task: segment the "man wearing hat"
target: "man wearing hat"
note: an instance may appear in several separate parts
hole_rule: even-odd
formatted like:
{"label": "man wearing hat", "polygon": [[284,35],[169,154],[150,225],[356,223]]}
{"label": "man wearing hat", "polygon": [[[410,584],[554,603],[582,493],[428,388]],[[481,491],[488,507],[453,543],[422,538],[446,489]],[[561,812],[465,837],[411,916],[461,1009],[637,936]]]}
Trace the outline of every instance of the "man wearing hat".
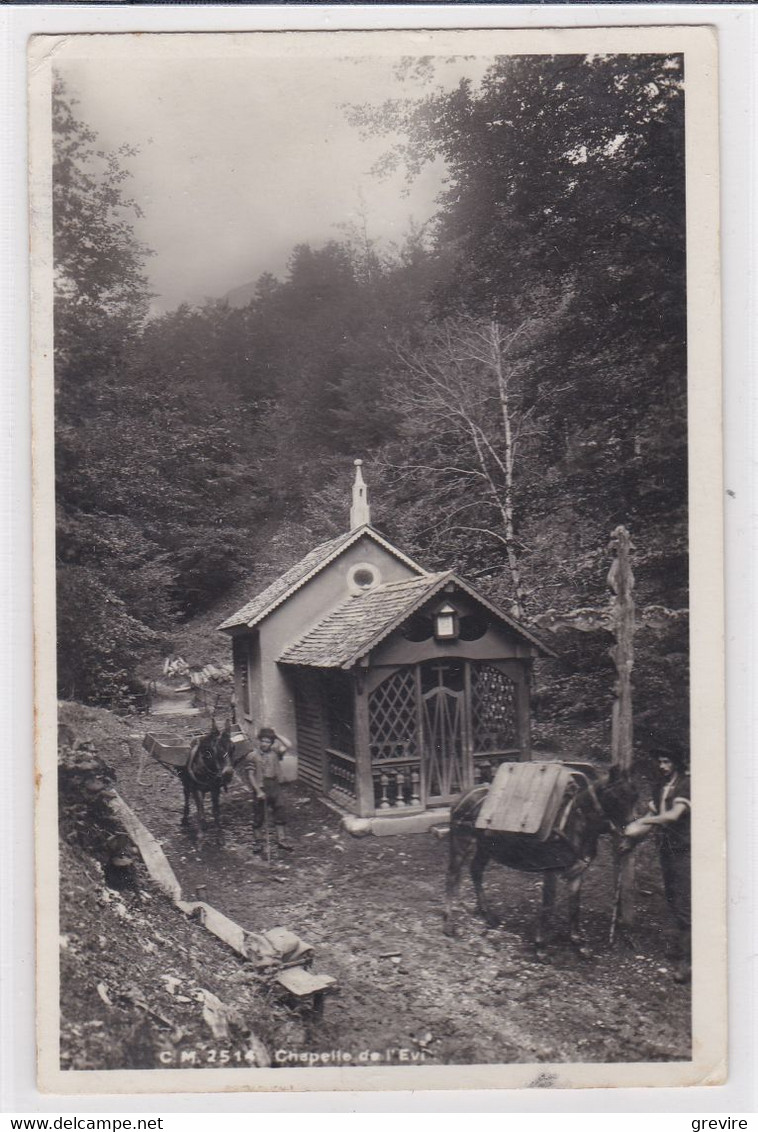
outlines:
{"label": "man wearing hat", "polygon": [[257,735],[257,743],[245,758],[239,768],[244,780],[255,796],[256,802],[261,801],[265,810],[261,811],[256,808],[255,828],[259,828],[265,816],[270,813],[275,825],[277,844],[281,850],[291,851],[293,847],[285,837],[286,814],[281,799],[282,760],[287,751],[291,749],[291,742],[271,728],[262,726]]}
{"label": "man wearing hat", "polygon": [[624,833],[633,843],[656,831],[658,836],[659,852],[666,899],[677,929],[675,948],[676,969],[674,975],[675,982],[689,982],[691,967],[691,901],[690,782],[683,753],[675,748],[666,748],[653,751],[663,782],[659,792],[649,804],[649,813],[628,825]]}

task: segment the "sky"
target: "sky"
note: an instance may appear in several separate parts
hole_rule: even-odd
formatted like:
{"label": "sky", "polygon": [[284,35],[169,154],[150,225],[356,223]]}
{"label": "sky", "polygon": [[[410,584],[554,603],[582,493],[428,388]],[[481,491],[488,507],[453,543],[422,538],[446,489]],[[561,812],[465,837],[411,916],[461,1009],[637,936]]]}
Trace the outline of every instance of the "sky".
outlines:
{"label": "sky", "polygon": [[[138,202],[144,215],[134,225],[141,240],[154,251],[147,268],[156,312],[222,295],[270,270],[281,277],[293,246],[306,241],[314,245],[342,236],[340,225],[366,222],[369,237],[384,242],[401,241],[412,223],[423,224],[433,215],[444,172],[441,162],[427,168],[410,187],[402,170],[383,181],[372,174],[372,166],[391,143],[391,137],[364,139],[347,120],[345,104],[379,103],[388,97],[408,96],[429,90],[396,77],[397,57],[192,57],[131,53],[126,57],[105,58],[95,50],[89,57],[59,62],[58,71],[78,103],[75,113],[96,131],[105,150],[134,145],[139,152],[122,160],[133,176],[124,190]],[[434,82],[452,86],[464,72],[482,70],[483,62],[455,60],[442,63]]]}

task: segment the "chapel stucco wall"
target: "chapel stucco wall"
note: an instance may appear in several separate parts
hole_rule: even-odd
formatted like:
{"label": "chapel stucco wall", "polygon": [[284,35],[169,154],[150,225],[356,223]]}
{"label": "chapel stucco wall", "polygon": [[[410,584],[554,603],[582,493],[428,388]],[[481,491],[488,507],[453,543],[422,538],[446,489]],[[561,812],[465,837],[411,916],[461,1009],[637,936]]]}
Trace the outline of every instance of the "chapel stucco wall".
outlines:
{"label": "chapel stucco wall", "polygon": [[248,734],[253,735],[260,726],[270,726],[287,737],[296,745],[296,731],[294,685],[292,673],[276,663],[285,648],[304,635],[333,609],[349,597],[348,573],[352,567],[362,563],[370,564],[379,570],[382,582],[395,582],[418,576],[417,572],[365,535],[264,619],[257,628],[257,650],[249,674],[253,714],[247,719],[240,712],[240,723]]}

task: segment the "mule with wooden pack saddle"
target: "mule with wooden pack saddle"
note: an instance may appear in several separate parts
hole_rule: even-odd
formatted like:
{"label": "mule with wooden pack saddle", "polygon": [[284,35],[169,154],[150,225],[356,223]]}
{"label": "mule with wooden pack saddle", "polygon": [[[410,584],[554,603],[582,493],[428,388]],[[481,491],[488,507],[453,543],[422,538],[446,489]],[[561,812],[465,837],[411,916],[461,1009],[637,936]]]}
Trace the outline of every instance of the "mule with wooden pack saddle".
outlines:
{"label": "mule with wooden pack saddle", "polygon": [[620,837],[637,794],[629,778],[615,766],[603,771],[588,763],[528,762],[502,764],[490,785],[477,786],[459,798],[452,808],[449,841],[450,852],[446,888],[445,933],[456,934],[455,904],[464,867],[468,863],[476,895],[478,912],[491,927],[501,923],[486,899],[483,888],[483,873],[491,860],[520,871],[541,873],[543,877],[542,900],[536,930],[535,945],[538,956],[545,957],[548,917],[556,901],[558,878],[568,881],[569,935],[580,954],[587,955],[580,931],[580,895],[584,873],[597,854],[599,838],[605,833]]}
{"label": "mule with wooden pack saddle", "polygon": [[185,826],[189,825],[190,800],[194,799],[201,832],[205,827],[204,797],[210,793],[214,822],[220,839],[222,835],[220,808],[220,791],[227,789],[233,777],[234,771],[233,759],[235,745],[229,721],[225,722],[223,730],[219,731],[216,721],[212,718],[210,730],[206,734],[195,736],[189,744],[172,736],[149,734],[145,736],[144,746],[155,759],[179,778],[184,792],[184,805],[181,824]]}

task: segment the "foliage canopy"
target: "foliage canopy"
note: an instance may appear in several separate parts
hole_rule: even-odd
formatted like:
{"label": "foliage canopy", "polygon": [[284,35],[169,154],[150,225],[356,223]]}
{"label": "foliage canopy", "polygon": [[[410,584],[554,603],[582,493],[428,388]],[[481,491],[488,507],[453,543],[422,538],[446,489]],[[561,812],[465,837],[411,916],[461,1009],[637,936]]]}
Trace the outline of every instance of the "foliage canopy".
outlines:
{"label": "foliage canopy", "polygon": [[[350,461],[359,454],[367,464],[375,525],[430,567],[454,567],[527,617],[548,609],[605,603],[608,534],[621,522],[633,531],[639,602],[681,608],[687,603],[684,96],[679,56],[497,57],[483,78],[402,102],[351,109],[357,128],[387,137],[386,167],[403,163],[412,178],[429,161],[444,161],[447,179],[430,229],[410,232],[402,246],[383,252],[354,230],[322,247],[296,246],[283,279],[261,276],[244,307],[215,302],[149,319],[144,251],[133,231],[134,208],[126,197],[128,151],[103,156],[60,87],[55,102],[56,353],[60,527],[62,692],[105,699],[162,635],[216,603],[245,574],[250,591],[287,566],[280,541],[296,554],[345,527]],[[545,736],[593,733],[604,743],[612,672],[605,639],[576,635],[540,674],[535,696]],[[678,620],[656,636],[644,629],[637,681],[642,734],[663,716],[681,734],[686,728],[686,630]],[[95,638],[111,624],[115,658],[99,653]],[[298,547],[279,535],[300,522]],[[91,602],[86,633],[72,628]]]}

